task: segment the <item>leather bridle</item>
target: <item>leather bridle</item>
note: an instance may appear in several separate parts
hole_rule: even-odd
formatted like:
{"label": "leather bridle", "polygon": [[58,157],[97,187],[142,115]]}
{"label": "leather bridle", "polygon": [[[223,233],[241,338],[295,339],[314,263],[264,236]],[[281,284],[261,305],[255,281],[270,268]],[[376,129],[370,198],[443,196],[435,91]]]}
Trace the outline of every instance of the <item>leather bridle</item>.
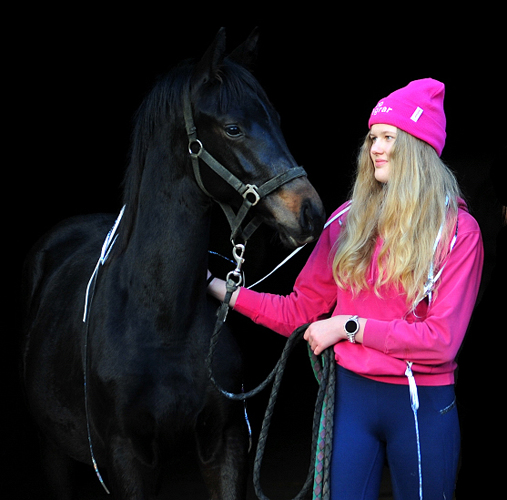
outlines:
{"label": "leather bridle", "polygon": [[[241,227],[250,209],[262,199],[283,185],[294,179],[307,175],[302,166],[291,168],[275,176],[261,185],[245,184],[218,161],[206,150],[202,143],[197,137],[197,130],[194,123],[189,88],[183,93],[183,107],[185,126],[189,142],[188,151],[192,162],[194,174],[197,182],[202,191],[220,205],[226,216],[231,229],[231,242],[239,236],[246,242],[261,223],[260,217],[254,217],[243,230]],[[204,186],[200,172],[199,159],[201,160],[243,197],[243,203],[235,215],[233,208],[228,204],[216,199]]]}

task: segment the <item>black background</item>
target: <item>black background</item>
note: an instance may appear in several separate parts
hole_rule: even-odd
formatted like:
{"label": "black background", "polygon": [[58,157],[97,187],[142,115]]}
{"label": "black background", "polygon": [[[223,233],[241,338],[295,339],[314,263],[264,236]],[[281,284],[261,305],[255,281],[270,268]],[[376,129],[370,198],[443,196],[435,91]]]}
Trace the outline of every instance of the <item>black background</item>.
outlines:
{"label": "black background", "polygon": [[[498,22],[498,14],[484,6],[473,12],[448,12],[445,17],[434,8],[398,5],[396,12],[384,5],[342,9],[276,9],[279,20],[271,10],[230,4],[206,13],[196,6],[145,8],[135,6],[114,11],[77,3],[73,8],[25,10],[7,16],[13,28],[5,46],[4,72],[7,139],[4,145],[3,188],[4,218],[4,283],[7,287],[4,315],[2,360],[6,421],[2,430],[7,439],[2,451],[10,465],[2,472],[18,491],[12,498],[33,498],[20,486],[36,476],[36,441],[24,411],[18,381],[20,306],[19,302],[21,261],[37,238],[59,221],[71,215],[99,212],[117,213],[121,207],[121,183],[127,160],[133,115],[155,80],[182,59],[201,56],[221,26],[226,26],[229,48],[234,48],[258,25],[261,30],[260,58],[254,72],[281,115],[284,134],[295,159],[305,167],[329,214],[347,198],[358,145],[366,133],[368,115],[379,99],[417,78],[432,77],[446,84],[447,141],[442,158],[456,172],[484,236],[486,258],[481,298],[492,282],[505,295],[503,278],[496,272],[506,256],[498,251],[496,240],[501,228],[500,192],[505,193],[505,165],[504,94],[505,40]],[[505,443],[505,431],[499,418],[498,395],[504,392],[499,374],[505,340],[505,320],[483,299],[481,326],[472,326],[461,353],[458,391],[463,432],[463,460],[458,485],[458,496],[471,487],[499,487],[501,477],[495,470],[500,442]],[[252,383],[266,375],[280,353],[284,339],[233,316],[230,321],[241,333]],[[291,421],[308,414],[314,387],[302,348],[289,368],[287,392],[280,402],[281,420]],[[254,236],[245,268],[250,282],[269,270],[288,253],[264,227]],[[310,251],[306,249],[284,268],[258,288],[286,294]],[[229,254],[227,236],[218,230],[211,240],[213,249]],[[256,427],[265,403],[262,397],[250,404]],[[241,8],[241,15],[233,16],[230,11]],[[308,435],[310,427],[296,431]]]}

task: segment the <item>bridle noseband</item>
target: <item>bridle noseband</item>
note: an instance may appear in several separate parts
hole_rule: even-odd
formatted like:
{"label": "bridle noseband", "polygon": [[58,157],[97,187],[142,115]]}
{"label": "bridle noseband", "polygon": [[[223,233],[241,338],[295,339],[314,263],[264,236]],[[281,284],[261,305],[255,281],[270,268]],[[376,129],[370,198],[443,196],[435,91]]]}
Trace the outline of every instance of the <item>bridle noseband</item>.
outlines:
{"label": "bridle noseband", "polygon": [[[259,201],[283,185],[296,178],[307,176],[302,166],[291,168],[267,181],[259,187],[252,184],[245,184],[213,157],[205,148],[202,143],[197,137],[197,132],[194,122],[189,87],[183,94],[183,107],[185,126],[189,142],[188,151],[191,158],[195,178],[201,190],[220,205],[228,220],[231,230],[231,241],[234,241],[239,235],[245,243],[261,223],[259,217],[254,217],[243,230],[241,226],[251,207],[255,206]],[[236,215],[231,206],[216,199],[204,186],[199,167],[199,158],[243,197],[243,202]]]}

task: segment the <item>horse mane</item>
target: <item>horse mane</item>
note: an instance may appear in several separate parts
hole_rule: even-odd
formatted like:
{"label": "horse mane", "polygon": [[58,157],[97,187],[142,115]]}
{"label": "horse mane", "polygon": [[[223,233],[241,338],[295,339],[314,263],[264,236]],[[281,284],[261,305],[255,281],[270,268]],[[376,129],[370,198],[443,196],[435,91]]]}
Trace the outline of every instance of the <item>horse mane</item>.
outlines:
{"label": "horse mane", "polygon": [[[186,134],[182,106],[182,96],[189,83],[195,76],[196,65],[191,61],[187,60],[177,66],[158,81],[144,100],[135,114],[130,149],[130,159],[123,182],[123,202],[127,207],[122,221],[123,233],[116,246],[124,249],[130,238],[137,212],[140,186],[147,159],[147,154],[151,146],[162,137],[167,147],[171,149],[172,155],[175,160],[171,166],[173,179],[184,175],[186,148],[181,148],[181,141],[186,142]],[[269,99],[255,77],[244,67],[229,58],[225,58],[212,76],[200,89],[199,99],[204,99],[207,105],[214,106],[217,113],[222,114],[232,107],[240,107],[244,101],[245,93],[251,93],[270,106]]]}
{"label": "horse mane", "polygon": [[124,250],[130,238],[135,222],[139,200],[139,194],[143,173],[146,165],[148,152],[156,137],[161,134],[162,130],[170,132],[171,137],[177,129],[175,122],[180,118],[184,134],[182,103],[182,93],[189,80],[192,70],[192,66],[188,60],[175,68],[158,80],[152,89],[144,99],[134,115],[129,154],[129,159],[122,185],[123,191],[123,204],[127,206],[122,221],[123,229],[116,245],[119,250]]}

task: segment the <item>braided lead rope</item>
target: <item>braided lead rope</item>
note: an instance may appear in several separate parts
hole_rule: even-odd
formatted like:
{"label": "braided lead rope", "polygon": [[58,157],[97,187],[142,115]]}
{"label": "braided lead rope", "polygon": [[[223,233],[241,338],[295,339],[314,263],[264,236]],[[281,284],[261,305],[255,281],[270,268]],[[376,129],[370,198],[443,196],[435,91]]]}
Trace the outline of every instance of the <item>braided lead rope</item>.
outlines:
{"label": "braided lead rope", "polygon": [[[313,500],[321,500],[330,498],[330,476],[333,435],[334,411],[336,384],[336,369],[334,356],[322,356],[322,363],[320,362],[319,357],[314,354],[308,346],[309,355],[314,374],[320,386],[323,382],[328,388],[325,394],[318,435],[317,448],[315,456],[315,472],[314,479]],[[323,364],[330,363],[330,368],[327,382],[325,379]],[[331,347],[330,353],[335,353]]]}
{"label": "braided lead rope", "polygon": [[[301,490],[293,500],[303,500],[314,484],[314,500],[330,500],[330,463],[332,448],[332,436],[336,380],[334,356],[334,349],[328,348],[322,354],[322,365],[317,361],[315,365],[320,376],[318,393],[315,406],[312,429],[312,440],[310,465],[305,482]],[[275,367],[264,382],[249,392],[237,394],[231,393],[223,389],[214,378],[211,367],[214,353],[220,332],[227,316],[228,304],[227,299],[220,307],[217,313],[218,317],[210,343],[210,349],[206,361],[209,377],[211,381],[224,396],[234,401],[243,401],[261,392],[273,380],[273,385],[259,436],[254,464],[253,478],[255,493],[260,500],[270,500],[263,492],[260,482],[260,472],[270,424],[287,361],[294,347],[304,336],[308,323],[296,329],[287,340],[280,358]]]}
{"label": "braided lead rope", "polygon": [[[325,500],[330,500],[330,462],[332,447],[332,431],[334,412],[335,378],[334,349],[325,349],[322,355],[322,374],[316,401],[313,420],[312,432],[311,458],[307,476],[303,486],[293,500],[303,500],[314,485],[314,498]],[[253,477],[255,492],[259,500],[270,500],[263,492],[260,482],[260,472],[269,428],[286,362],[294,344],[302,338],[308,325],[304,325],[295,330],[289,338],[282,354],[276,374],[259,437],[254,466]],[[319,467],[318,473],[315,468]],[[314,481],[318,477],[318,482]]]}

